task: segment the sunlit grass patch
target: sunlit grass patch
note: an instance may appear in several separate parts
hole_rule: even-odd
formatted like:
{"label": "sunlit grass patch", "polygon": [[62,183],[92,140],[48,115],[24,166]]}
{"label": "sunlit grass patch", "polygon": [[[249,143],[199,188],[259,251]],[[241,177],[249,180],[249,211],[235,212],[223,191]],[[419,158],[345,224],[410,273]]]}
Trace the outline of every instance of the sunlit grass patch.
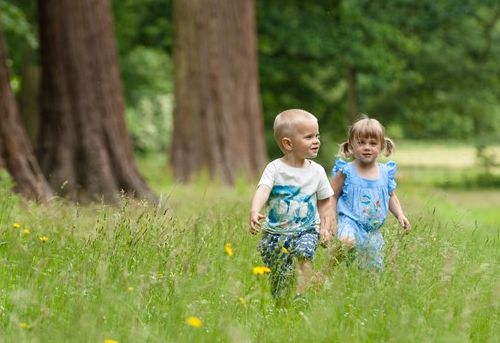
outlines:
{"label": "sunlit grass patch", "polygon": [[328,265],[327,249],[318,249],[314,269],[320,276],[307,296],[309,308],[277,308],[270,294],[268,275],[256,249],[260,237],[248,234],[248,209],[253,186],[232,189],[207,183],[195,185],[165,185],[160,204],[155,206],[125,198],[116,206],[100,204],[81,206],[55,199],[44,205],[3,198],[0,233],[0,329],[4,341],[41,341],[102,342],[107,339],[123,342],[201,342],[352,341],[420,342],[424,341],[493,342],[498,340],[499,287],[498,280],[498,235],[494,225],[494,192],[450,192],[420,184],[412,185],[403,175],[397,192],[412,223],[412,233],[404,236],[393,217],[384,226],[385,241],[385,270],[380,273],[367,272],[341,264],[334,268]]}

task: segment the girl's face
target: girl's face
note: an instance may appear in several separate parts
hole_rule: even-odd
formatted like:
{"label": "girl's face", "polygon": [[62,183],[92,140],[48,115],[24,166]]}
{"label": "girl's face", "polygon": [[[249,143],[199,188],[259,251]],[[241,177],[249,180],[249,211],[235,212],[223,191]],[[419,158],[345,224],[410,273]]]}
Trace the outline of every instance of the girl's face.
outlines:
{"label": "girl's face", "polygon": [[352,142],[352,147],[354,156],[361,164],[368,165],[375,164],[376,161],[383,147],[381,142],[377,138],[371,137],[359,137]]}

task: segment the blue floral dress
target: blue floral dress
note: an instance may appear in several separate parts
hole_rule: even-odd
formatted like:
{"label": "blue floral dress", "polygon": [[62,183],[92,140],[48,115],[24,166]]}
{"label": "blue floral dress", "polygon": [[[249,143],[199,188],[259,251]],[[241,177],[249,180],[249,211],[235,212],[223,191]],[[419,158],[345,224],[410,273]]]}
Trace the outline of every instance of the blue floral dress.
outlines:
{"label": "blue floral dress", "polygon": [[383,251],[384,241],[379,229],[383,225],[387,215],[390,195],[396,187],[395,176],[397,167],[395,161],[390,161],[384,164],[379,162],[379,179],[366,179],[358,176],[355,165],[338,158],[332,171],[334,177],[339,171],[345,175],[345,181],[337,203],[338,239],[347,238],[355,241],[355,250],[361,259],[360,268],[370,268],[383,269]]}

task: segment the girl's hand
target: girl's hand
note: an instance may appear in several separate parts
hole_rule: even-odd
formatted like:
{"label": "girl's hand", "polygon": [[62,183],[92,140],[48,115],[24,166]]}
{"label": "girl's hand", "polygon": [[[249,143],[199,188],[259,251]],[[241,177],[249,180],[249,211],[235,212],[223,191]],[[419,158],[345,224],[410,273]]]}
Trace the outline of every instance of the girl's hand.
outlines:
{"label": "girl's hand", "polygon": [[261,225],[260,221],[264,218],[264,215],[256,211],[251,211],[250,214],[250,226],[249,230],[251,234],[256,234],[259,230]]}
{"label": "girl's hand", "polygon": [[398,218],[398,221],[403,228],[404,232],[407,233],[410,231],[411,224],[410,223],[408,219],[404,215],[400,215]]}

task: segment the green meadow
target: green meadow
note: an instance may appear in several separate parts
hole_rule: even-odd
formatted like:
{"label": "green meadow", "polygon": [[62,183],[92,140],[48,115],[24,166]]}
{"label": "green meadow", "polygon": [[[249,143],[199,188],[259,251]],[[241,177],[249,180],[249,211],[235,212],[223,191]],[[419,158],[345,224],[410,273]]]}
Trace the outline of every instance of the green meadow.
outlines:
{"label": "green meadow", "polygon": [[[255,248],[260,237],[250,235],[247,229],[248,211],[254,185],[240,180],[233,189],[214,184],[201,177],[191,185],[174,184],[163,169],[164,161],[161,157],[141,159],[141,167],[149,182],[162,196],[159,207],[125,198],[117,205],[96,204],[81,205],[54,199],[45,204],[26,202],[9,191],[10,183],[3,178],[0,187],[0,342],[366,342],[500,342],[500,284],[499,277],[500,193],[498,188],[489,187],[479,188],[462,186],[445,187],[447,179],[466,180],[466,175],[477,174],[473,157],[465,147],[420,147],[419,155],[414,145],[403,146],[394,157],[400,164],[397,193],[412,224],[412,233],[404,236],[391,216],[383,228],[386,242],[384,271],[380,273],[363,271],[341,264],[335,267],[330,264],[327,249],[319,248],[315,262],[316,280],[308,296],[309,306],[276,308],[270,295],[266,274],[255,274],[252,267],[263,266]],[[430,165],[417,165],[418,155]],[[451,169],[445,157],[455,163]],[[404,159],[414,153],[416,158]]]}

